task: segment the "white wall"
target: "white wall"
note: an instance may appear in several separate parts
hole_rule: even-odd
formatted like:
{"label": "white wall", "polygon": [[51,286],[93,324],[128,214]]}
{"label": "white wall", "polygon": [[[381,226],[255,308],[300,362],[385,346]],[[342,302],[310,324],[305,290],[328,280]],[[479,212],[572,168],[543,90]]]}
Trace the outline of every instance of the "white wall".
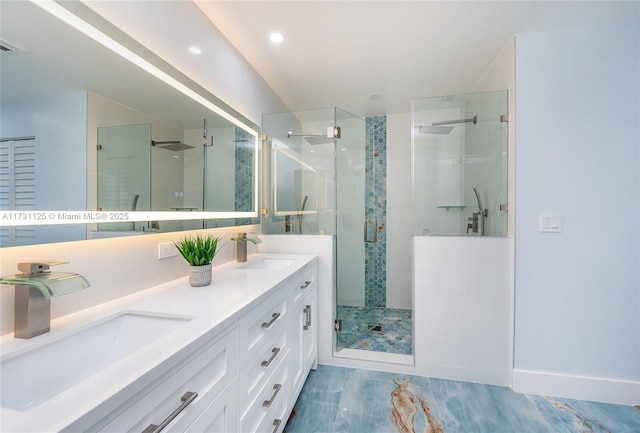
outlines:
{"label": "white wall", "polygon": [[[640,404],[640,207],[639,200],[640,38],[637,17],[634,22],[550,32],[518,35],[516,40],[517,144],[516,167],[516,302],[514,387],[519,391],[632,404]],[[557,213],[562,215],[562,233],[540,233],[538,216],[545,213]]]}
{"label": "white wall", "polygon": [[413,309],[412,296],[411,266],[412,260],[412,214],[411,171],[411,118],[410,113],[387,115],[387,220],[386,225],[387,229],[386,276],[387,280],[386,289],[386,304],[388,308]]}
{"label": "white wall", "polygon": [[414,240],[414,302],[417,307],[415,313],[415,347],[416,365],[421,374],[443,378],[507,386],[511,384],[513,290],[510,269],[510,238],[443,236],[416,236]]}

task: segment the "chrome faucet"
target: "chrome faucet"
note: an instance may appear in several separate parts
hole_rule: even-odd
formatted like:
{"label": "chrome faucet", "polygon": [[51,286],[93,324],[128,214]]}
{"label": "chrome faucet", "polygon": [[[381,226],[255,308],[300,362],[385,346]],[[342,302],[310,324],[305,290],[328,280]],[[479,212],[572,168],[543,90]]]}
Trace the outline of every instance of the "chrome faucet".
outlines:
{"label": "chrome faucet", "polygon": [[61,264],[69,262],[58,260],[19,263],[18,268],[22,273],[0,278],[0,284],[15,285],[14,334],[15,338],[28,339],[46,333],[50,331],[50,298],[77,291],[89,287],[90,283],[82,275],[65,272],[49,272],[50,266]]}

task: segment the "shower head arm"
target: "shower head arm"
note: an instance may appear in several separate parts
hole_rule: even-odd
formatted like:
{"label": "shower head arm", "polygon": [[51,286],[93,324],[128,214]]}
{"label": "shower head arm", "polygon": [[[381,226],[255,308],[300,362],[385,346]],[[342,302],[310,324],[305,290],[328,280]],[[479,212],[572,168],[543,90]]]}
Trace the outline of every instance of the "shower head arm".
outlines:
{"label": "shower head arm", "polygon": [[432,126],[437,126],[453,124],[468,123],[470,123],[477,124],[478,120],[478,116],[477,115],[472,118],[444,121],[432,122]]}

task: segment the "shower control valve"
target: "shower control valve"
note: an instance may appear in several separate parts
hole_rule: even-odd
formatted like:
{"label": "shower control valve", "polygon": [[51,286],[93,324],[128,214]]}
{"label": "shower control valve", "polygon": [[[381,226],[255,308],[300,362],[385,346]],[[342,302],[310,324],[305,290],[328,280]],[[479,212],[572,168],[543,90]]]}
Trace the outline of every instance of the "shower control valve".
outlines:
{"label": "shower control valve", "polygon": [[480,216],[479,212],[474,212],[471,217],[468,217],[467,231],[466,231],[468,234],[471,229],[473,233],[478,233],[479,217]]}

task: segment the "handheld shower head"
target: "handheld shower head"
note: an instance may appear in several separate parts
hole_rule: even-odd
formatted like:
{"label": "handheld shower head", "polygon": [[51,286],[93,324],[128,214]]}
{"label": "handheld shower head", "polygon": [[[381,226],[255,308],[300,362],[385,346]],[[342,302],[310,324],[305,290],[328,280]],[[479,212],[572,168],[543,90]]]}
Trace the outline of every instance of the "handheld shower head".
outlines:
{"label": "handheld shower head", "polygon": [[473,190],[476,196],[477,200],[478,206],[480,213],[483,213],[483,208],[480,196],[478,192],[476,187],[473,187]]}

